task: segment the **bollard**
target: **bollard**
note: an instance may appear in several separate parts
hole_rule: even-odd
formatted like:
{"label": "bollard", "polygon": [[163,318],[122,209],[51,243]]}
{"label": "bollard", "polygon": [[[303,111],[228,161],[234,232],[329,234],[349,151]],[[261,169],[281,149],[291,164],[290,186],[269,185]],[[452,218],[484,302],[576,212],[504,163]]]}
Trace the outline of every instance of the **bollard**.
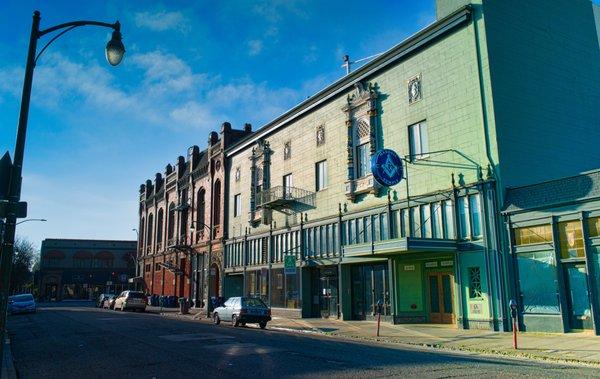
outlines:
{"label": "bollard", "polygon": [[517,336],[518,327],[517,318],[517,304],[515,300],[511,299],[509,303],[510,307],[512,321],[513,343],[513,347],[515,350],[518,349]]}
{"label": "bollard", "polygon": [[377,305],[377,331],[376,336],[379,337],[380,335],[380,324],[382,305],[382,301],[380,300],[378,300]]}

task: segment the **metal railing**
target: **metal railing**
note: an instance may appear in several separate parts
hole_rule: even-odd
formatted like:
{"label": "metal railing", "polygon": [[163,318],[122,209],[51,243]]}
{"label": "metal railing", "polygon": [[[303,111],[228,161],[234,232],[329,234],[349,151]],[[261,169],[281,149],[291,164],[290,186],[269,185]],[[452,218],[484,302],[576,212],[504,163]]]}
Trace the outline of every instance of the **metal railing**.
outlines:
{"label": "metal railing", "polygon": [[310,191],[295,187],[281,186],[276,186],[271,188],[258,192],[256,198],[256,203],[258,207],[275,202],[299,202],[313,207],[315,203],[315,192]]}

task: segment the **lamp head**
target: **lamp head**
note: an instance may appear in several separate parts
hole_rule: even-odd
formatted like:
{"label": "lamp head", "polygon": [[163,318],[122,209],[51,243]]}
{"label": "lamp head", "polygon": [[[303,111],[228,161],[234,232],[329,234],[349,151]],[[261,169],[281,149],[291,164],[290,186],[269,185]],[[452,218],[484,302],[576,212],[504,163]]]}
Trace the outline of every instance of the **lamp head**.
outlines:
{"label": "lamp head", "polygon": [[122,42],[122,36],[120,32],[120,25],[118,21],[117,21],[115,30],[113,31],[111,40],[107,43],[106,48],[106,56],[107,60],[112,66],[116,66],[122,61],[125,51],[124,46]]}

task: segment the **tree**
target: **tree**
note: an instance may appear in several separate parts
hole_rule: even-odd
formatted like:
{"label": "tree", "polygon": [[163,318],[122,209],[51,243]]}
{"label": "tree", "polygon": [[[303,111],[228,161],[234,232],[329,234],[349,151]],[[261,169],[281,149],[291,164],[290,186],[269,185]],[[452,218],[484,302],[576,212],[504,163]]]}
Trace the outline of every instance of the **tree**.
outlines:
{"label": "tree", "polygon": [[33,279],[32,269],[37,257],[37,250],[32,242],[24,238],[18,237],[15,241],[14,250],[13,264],[10,283],[10,293],[23,292],[27,286],[28,288]]}

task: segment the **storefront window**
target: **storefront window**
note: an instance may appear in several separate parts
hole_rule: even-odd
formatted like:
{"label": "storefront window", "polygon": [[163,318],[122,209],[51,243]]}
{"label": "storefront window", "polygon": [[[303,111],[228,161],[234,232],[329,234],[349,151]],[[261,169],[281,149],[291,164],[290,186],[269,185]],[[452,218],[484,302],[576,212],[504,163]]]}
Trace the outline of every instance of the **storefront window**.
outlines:
{"label": "storefront window", "polygon": [[380,215],[381,235],[381,240],[385,240],[389,239],[387,216],[387,213],[383,213]]}
{"label": "storefront window", "polygon": [[271,286],[271,306],[276,307],[285,307],[285,285],[284,274],[283,269],[272,269],[271,274],[272,281]]}
{"label": "storefront window", "polygon": [[556,268],[554,250],[518,254],[517,258],[518,262],[519,280],[521,296],[525,313],[560,313],[557,295]]}
{"label": "storefront window", "polygon": [[430,208],[429,204],[425,204],[420,206],[420,214],[421,224],[420,222],[421,236],[424,238],[431,238],[431,229],[429,225],[430,219]]}
{"label": "storefront window", "polygon": [[298,289],[299,287],[298,282],[299,278],[299,274],[294,274],[290,275],[285,275],[285,282],[286,304],[286,308],[300,308],[299,293]]}
{"label": "storefront window", "polygon": [[442,209],[440,203],[435,203],[432,210],[431,215],[432,237],[438,239],[443,238],[442,233],[443,228],[442,225]]}
{"label": "storefront window", "polygon": [[563,222],[558,223],[558,230],[560,245],[561,256],[563,259],[574,258],[580,258],[585,257],[583,235],[580,220]]}
{"label": "storefront window", "polygon": [[538,225],[526,227],[515,228],[514,231],[515,245],[519,246],[524,245],[544,243],[552,243],[552,228],[550,224],[547,225]]}
{"label": "storefront window", "polygon": [[421,237],[421,233],[419,217],[419,209],[418,207],[417,207],[410,208],[411,232],[411,237]]}

